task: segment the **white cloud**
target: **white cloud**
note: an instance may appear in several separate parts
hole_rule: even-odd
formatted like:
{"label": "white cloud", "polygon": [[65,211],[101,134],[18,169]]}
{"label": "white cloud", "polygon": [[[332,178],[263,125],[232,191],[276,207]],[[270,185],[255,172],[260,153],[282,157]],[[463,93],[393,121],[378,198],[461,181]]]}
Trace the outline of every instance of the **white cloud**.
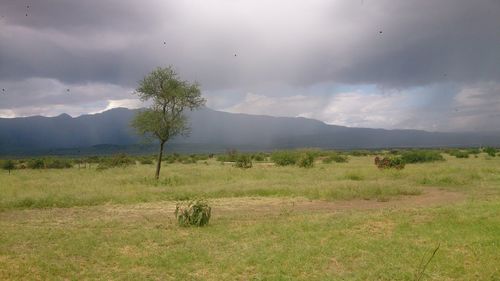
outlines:
{"label": "white cloud", "polygon": [[134,109],[142,107],[143,104],[142,103],[139,99],[123,99],[119,100],[108,100],[108,104],[106,108],[100,112],[115,108],[122,107],[132,109]]}
{"label": "white cloud", "polygon": [[283,97],[271,97],[249,93],[242,102],[228,108],[222,110],[232,112],[278,116],[305,117],[321,120],[327,123],[332,124],[356,127],[370,127],[393,128],[397,126],[404,120],[410,117],[411,112],[408,111],[409,100],[407,95],[401,93],[389,94],[370,94],[358,92],[351,92],[335,94],[331,97],[298,95]]}
{"label": "white cloud", "polygon": [[0,94],[0,117],[15,117],[35,115],[54,116],[64,113],[75,116],[91,112],[97,112],[116,107],[122,106],[136,108],[138,100],[133,98],[132,93],[132,89],[113,84],[105,83],[92,82],[77,84],[64,83],[55,79],[43,78],[31,78],[23,80],[2,82],[2,89],[5,89]]}

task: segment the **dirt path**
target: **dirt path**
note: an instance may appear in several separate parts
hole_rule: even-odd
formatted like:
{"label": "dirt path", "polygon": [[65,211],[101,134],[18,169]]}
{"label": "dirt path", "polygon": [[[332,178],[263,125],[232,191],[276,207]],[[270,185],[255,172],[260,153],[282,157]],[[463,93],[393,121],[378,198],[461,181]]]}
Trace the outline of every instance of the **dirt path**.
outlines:
{"label": "dirt path", "polygon": [[[426,189],[424,193],[420,195],[398,197],[386,202],[381,202],[374,200],[364,200],[334,201],[312,200],[305,198],[283,198],[261,197],[225,198],[210,200],[214,217],[229,216],[258,216],[275,215],[290,212],[332,212],[354,210],[393,209],[402,209],[443,205],[462,201],[466,199],[466,194],[435,189]],[[40,209],[16,210],[0,213],[0,220],[7,220],[20,222],[24,221],[32,223],[51,223],[60,224],[71,223],[81,217],[86,217],[91,220],[112,219],[122,219],[139,220],[171,217],[175,209],[175,202],[169,201],[124,205],[107,205],[84,207]]]}
{"label": "dirt path", "polygon": [[[427,189],[423,194],[412,196],[404,196],[397,198],[392,198],[390,201],[382,202],[374,200],[364,200],[358,199],[346,201],[336,201],[310,200],[306,198],[283,198],[261,197],[225,198],[210,200],[214,216],[237,215],[247,214],[258,215],[275,214],[292,211],[309,212],[323,212],[353,210],[390,209],[399,208],[403,209],[410,208],[443,205],[462,201],[466,198],[465,194],[461,193],[435,189]],[[148,203],[132,205],[109,206],[105,211],[109,213],[124,213],[132,217],[136,211],[143,214],[166,213],[172,213],[175,209],[175,202],[154,202]]]}

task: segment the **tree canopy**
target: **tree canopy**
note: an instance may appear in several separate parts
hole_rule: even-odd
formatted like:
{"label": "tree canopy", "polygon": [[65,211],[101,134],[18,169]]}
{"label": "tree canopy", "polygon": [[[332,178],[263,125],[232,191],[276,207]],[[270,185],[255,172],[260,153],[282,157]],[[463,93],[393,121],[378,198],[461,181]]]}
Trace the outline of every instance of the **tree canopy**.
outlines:
{"label": "tree canopy", "polygon": [[147,139],[159,139],[160,147],[156,172],[156,178],[159,178],[159,174],[164,144],[173,137],[179,135],[187,135],[189,132],[189,126],[187,118],[184,114],[186,110],[192,110],[200,107],[205,104],[205,100],[201,95],[201,91],[197,82],[192,83],[187,81],[181,80],[178,75],[171,66],[164,68],[158,67],[150,73],[139,82],[139,86],[136,90],[136,94],[140,97],[141,101],[150,103],[148,108],[139,112],[132,121],[132,125],[136,131]]}

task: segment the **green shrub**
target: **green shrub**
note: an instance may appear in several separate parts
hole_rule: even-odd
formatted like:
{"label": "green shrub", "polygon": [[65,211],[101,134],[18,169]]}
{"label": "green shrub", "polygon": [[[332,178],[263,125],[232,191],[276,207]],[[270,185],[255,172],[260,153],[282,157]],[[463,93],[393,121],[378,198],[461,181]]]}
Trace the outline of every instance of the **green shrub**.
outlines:
{"label": "green shrub", "polygon": [[456,150],[458,151],[455,151],[451,154],[449,155],[455,156],[457,158],[469,158],[469,153],[466,151]]}
{"label": "green shrub", "polygon": [[371,154],[369,151],[365,150],[351,150],[353,151],[349,151],[348,154],[354,156],[367,156]]}
{"label": "green shrub", "polygon": [[220,162],[236,162],[238,155],[237,151],[234,149],[230,149],[224,154],[218,154],[216,160]]}
{"label": "green shrub", "polygon": [[276,151],[278,152],[273,152],[271,155],[271,161],[275,163],[278,166],[282,166],[295,165],[298,159],[298,154],[293,152],[287,151]]}
{"label": "green shrub", "polygon": [[15,165],[14,161],[10,160],[7,160],[3,162],[1,166],[3,170],[8,170],[9,175],[12,169],[13,170],[15,169]]}
{"label": "green shrub", "polygon": [[375,165],[380,169],[393,169],[391,168],[398,169],[402,169],[405,167],[405,163],[402,157],[393,156],[391,157],[387,157],[381,158],[377,156],[374,160]]}
{"label": "green shrub", "polygon": [[252,166],[252,161],[250,156],[245,154],[243,154],[238,156],[236,161],[235,164],[236,167],[245,169],[253,167]]}
{"label": "green shrub", "polygon": [[297,165],[300,167],[305,168],[310,168],[314,166],[314,162],[315,158],[313,153],[304,153],[300,155],[297,161]]}
{"label": "green shrub", "polygon": [[27,166],[31,169],[44,169],[45,167],[45,163],[43,159],[37,158],[39,159],[33,159],[28,162]]}
{"label": "green shrub", "polygon": [[251,159],[255,161],[265,161],[267,157],[264,153],[256,153],[251,155]]}
{"label": "green shrub", "polygon": [[196,226],[200,227],[208,224],[211,216],[211,208],[206,201],[202,200],[195,200],[184,203],[178,203],[174,213],[179,225],[184,227],[191,226]]}
{"label": "green shrub", "polygon": [[476,148],[469,148],[471,149],[467,149],[467,151],[469,154],[473,154],[476,155],[480,153],[480,150]]}
{"label": "green shrub", "polygon": [[491,147],[486,147],[482,150],[489,155],[489,156],[494,157],[496,156],[496,152],[497,152],[495,148]]}
{"label": "green shrub", "polygon": [[98,166],[98,170],[101,170],[109,168],[118,167],[126,167],[135,164],[135,160],[129,157],[128,155],[121,153],[122,154],[118,154],[111,156],[113,157],[105,158],[101,159],[101,161]]}
{"label": "green shrub", "polygon": [[195,164],[197,162],[195,158],[191,157],[182,157],[182,158],[178,160],[180,160],[182,164]]}
{"label": "green shrub", "polygon": [[149,158],[142,158],[139,160],[141,164],[146,165],[148,165],[153,164],[153,160]]}
{"label": "green shrub", "polygon": [[344,155],[336,154],[334,154],[327,157],[322,160],[323,163],[328,164],[333,162],[340,163],[344,163],[348,162],[348,157]]}
{"label": "green shrub", "polygon": [[46,163],[45,168],[54,169],[61,169],[74,167],[71,161],[67,159],[50,159],[46,161]]}
{"label": "green shrub", "polygon": [[444,159],[440,152],[439,151],[425,150],[414,150],[410,151],[407,151],[402,154],[402,159],[405,163],[409,164],[410,163],[423,163],[428,162],[443,161]]}

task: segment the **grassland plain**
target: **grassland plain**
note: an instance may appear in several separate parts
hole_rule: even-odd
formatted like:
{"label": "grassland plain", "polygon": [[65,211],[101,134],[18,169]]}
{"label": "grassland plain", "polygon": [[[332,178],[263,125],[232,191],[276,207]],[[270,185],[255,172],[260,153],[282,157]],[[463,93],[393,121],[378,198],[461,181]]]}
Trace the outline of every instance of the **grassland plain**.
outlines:
{"label": "grassland plain", "polygon": [[[194,164],[172,164],[164,167],[160,182],[152,180],[153,166],[145,165],[109,169],[21,170],[0,174],[0,280],[104,279],[111,280],[413,280],[421,259],[440,243],[441,247],[425,272],[424,280],[500,280],[500,159],[481,155],[477,158],[461,159],[446,157],[446,161],[422,164],[410,164],[402,171],[378,170],[373,163],[373,157],[351,157],[349,163],[317,164],[313,168],[277,167],[263,163],[245,170],[211,161]],[[179,228],[173,217],[174,201],[195,197],[210,198],[214,208],[214,215],[208,227],[201,228]]]}

